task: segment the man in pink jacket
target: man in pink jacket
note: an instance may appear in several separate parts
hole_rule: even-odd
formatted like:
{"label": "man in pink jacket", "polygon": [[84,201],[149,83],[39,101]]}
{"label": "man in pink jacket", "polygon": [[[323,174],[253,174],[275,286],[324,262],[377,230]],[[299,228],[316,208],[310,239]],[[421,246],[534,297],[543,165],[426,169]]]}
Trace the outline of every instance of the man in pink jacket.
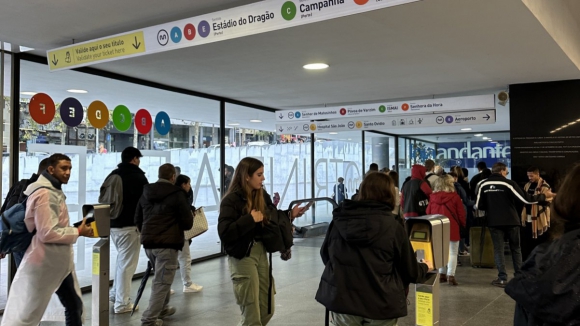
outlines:
{"label": "man in pink jacket", "polygon": [[62,190],[62,184],[67,184],[71,174],[72,166],[70,158],[62,154],[54,154],[49,159],[49,167],[41,175],[37,181],[28,186],[24,193],[29,197],[26,206],[25,223],[29,232],[36,231],[12,283],[1,325],[12,326],[35,326],[39,324],[53,293],[56,293],[64,306],[67,326],[80,326],[83,322],[83,307],[80,290],[75,273],[73,251],[72,245],[76,242],[79,236],[89,237],[93,235],[93,229],[86,225],[84,220],[78,228],[70,226],[65,194]]}

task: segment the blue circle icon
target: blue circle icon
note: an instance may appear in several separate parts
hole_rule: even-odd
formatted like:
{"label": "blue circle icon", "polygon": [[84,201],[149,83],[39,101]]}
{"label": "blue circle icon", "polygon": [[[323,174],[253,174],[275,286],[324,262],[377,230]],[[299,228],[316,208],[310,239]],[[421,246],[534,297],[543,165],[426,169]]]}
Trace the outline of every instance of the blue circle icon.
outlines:
{"label": "blue circle icon", "polygon": [[453,116],[447,116],[445,119],[446,122],[449,123],[453,123],[454,119]]}
{"label": "blue circle icon", "polygon": [[181,41],[182,37],[182,32],[180,28],[178,27],[173,27],[171,30],[170,36],[172,41],[175,43],[179,43]]}
{"label": "blue circle icon", "polygon": [[155,128],[159,134],[164,135],[168,134],[170,130],[171,126],[171,124],[169,116],[166,112],[162,111],[156,115],[155,122]]}
{"label": "blue circle icon", "polygon": [[294,116],[297,118],[300,118],[301,117],[301,113],[299,112],[295,112]]}

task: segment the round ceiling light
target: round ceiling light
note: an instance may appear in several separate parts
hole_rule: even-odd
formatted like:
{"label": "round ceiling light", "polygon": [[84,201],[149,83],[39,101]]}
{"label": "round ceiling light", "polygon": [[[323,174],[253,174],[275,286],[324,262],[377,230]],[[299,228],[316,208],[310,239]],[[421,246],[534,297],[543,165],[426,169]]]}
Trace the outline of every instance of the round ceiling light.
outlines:
{"label": "round ceiling light", "polygon": [[477,137],[481,137],[484,135],[482,134],[476,134],[473,136]]}
{"label": "round ceiling light", "polygon": [[255,123],[260,123],[263,121],[258,119],[257,119],[254,119],[250,120],[250,122]]}
{"label": "round ceiling light", "polygon": [[237,123],[230,123],[227,125],[232,126],[238,126],[241,124]]}
{"label": "round ceiling light", "polygon": [[33,96],[37,94],[37,92],[25,91],[20,93],[23,95],[26,95]]}
{"label": "round ceiling light", "polygon": [[470,131],[473,129],[471,128],[462,128],[461,131]]}
{"label": "round ceiling light", "polygon": [[318,70],[325,69],[329,67],[329,65],[324,63],[313,63],[311,64],[307,64],[303,66],[304,69],[311,70]]}
{"label": "round ceiling light", "polygon": [[67,92],[80,94],[84,94],[88,93],[88,91],[79,89],[71,89],[67,90]]}

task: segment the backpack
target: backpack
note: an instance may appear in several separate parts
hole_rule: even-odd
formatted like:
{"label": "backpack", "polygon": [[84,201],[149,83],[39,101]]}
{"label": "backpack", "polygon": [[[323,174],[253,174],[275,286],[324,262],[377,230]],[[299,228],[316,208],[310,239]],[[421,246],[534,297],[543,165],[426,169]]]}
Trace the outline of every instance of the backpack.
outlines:
{"label": "backpack", "polygon": [[27,250],[36,231],[29,232],[24,222],[26,210],[27,199],[35,192],[40,189],[47,188],[49,187],[39,187],[32,192],[23,202],[14,205],[1,214],[0,231],[0,254],[11,254],[17,252],[23,252]]}
{"label": "backpack", "polygon": [[123,185],[121,177],[117,174],[111,173],[105,180],[100,188],[100,193],[99,197],[98,202],[102,204],[106,204],[110,205],[110,218],[115,219],[119,217],[123,209]]}
{"label": "backpack", "polygon": [[23,201],[27,197],[23,193],[28,185],[29,179],[22,179],[12,187],[6,197],[1,209],[0,208],[0,213],[2,213],[13,206]]}

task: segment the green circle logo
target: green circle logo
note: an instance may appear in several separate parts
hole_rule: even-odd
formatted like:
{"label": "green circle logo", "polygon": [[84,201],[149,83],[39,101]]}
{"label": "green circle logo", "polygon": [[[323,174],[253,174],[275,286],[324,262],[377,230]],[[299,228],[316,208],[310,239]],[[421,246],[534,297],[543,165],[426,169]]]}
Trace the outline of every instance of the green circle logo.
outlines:
{"label": "green circle logo", "polygon": [[132,121],[131,113],[127,107],[123,105],[119,105],[114,109],[113,114],[113,123],[116,129],[120,131],[126,131],[130,128]]}
{"label": "green circle logo", "polygon": [[379,110],[382,114],[383,113],[386,111],[386,107],[383,105],[382,104],[379,108]]}
{"label": "green circle logo", "polygon": [[288,21],[292,20],[296,16],[297,10],[296,6],[292,1],[288,1],[283,4],[281,11],[281,14],[284,19]]}

